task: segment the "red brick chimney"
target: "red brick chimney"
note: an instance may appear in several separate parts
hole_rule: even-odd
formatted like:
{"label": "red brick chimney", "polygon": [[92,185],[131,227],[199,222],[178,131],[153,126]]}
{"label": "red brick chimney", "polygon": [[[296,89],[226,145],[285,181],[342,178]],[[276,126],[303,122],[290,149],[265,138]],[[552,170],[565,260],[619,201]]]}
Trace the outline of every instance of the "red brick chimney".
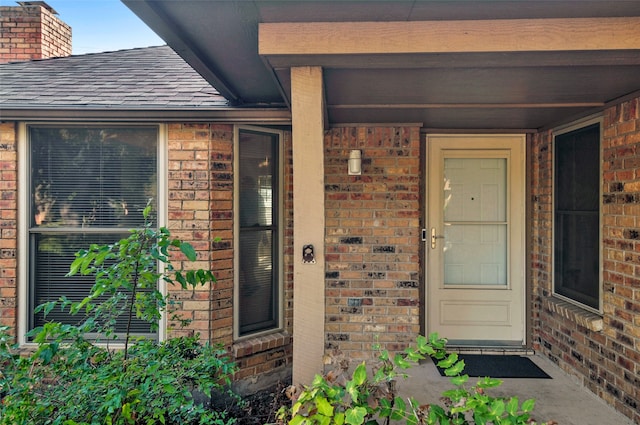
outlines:
{"label": "red brick chimney", "polygon": [[18,6],[0,6],[0,63],[13,62],[47,58],[69,56],[72,52],[72,38],[70,26],[61,21],[57,16],[57,12],[44,1],[20,1]]}

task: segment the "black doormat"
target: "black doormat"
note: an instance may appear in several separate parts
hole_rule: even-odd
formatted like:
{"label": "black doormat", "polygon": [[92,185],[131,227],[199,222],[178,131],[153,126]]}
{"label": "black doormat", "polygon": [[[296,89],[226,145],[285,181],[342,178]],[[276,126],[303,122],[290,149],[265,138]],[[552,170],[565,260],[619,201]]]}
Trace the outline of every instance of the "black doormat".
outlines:
{"label": "black doormat", "polygon": [[[462,373],[474,377],[509,378],[529,378],[550,379],[552,378],[541,369],[530,359],[526,357],[515,355],[497,355],[475,354],[459,354],[459,358],[465,362],[465,367]],[[438,367],[439,373],[444,376],[444,370]]]}

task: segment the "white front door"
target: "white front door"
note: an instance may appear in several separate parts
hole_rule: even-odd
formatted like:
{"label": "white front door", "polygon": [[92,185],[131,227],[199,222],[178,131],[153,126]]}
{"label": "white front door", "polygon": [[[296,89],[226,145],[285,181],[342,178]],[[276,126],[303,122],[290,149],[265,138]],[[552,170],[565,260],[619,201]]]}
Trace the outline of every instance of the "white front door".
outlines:
{"label": "white front door", "polygon": [[525,344],[524,271],[525,247],[524,243],[525,193],[524,135],[429,135],[427,139],[428,150],[427,215],[427,327],[430,332],[437,332],[454,344],[484,346]]}

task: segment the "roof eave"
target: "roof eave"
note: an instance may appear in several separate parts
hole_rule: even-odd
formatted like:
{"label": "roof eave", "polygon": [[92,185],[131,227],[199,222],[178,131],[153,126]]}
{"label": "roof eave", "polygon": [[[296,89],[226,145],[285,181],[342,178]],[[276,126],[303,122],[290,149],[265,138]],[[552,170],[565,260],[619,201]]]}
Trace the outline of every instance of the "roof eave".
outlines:
{"label": "roof eave", "polygon": [[226,99],[233,104],[242,104],[243,100],[234,88],[221,75],[214,65],[203,60],[204,54],[197,49],[193,40],[189,40],[183,32],[179,31],[171,20],[161,9],[161,5],[146,1],[134,1],[122,0],[121,2],[139,16],[145,16],[145,24],[151,28],[179,55],[195,70],[213,86]]}
{"label": "roof eave", "polygon": [[117,122],[136,122],[140,123],[177,122],[192,122],[241,123],[287,125],[291,123],[291,112],[285,108],[179,108],[166,109],[128,108],[115,109],[111,107],[76,108],[72,107],[63,107],[47,108],[28,106],[10,106],[0,108],[1,121],[34,121]]}

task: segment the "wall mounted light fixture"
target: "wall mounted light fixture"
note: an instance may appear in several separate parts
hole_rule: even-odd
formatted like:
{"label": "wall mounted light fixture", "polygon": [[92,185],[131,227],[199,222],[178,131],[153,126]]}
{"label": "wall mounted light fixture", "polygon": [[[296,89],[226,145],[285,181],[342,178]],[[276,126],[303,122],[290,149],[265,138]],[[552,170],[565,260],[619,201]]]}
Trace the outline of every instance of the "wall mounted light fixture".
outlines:
{"label": "wall mounted light fixture", "polygon": [[351,150],[349,155],[348,164],[348,175],[361,175],[361,150]]}

